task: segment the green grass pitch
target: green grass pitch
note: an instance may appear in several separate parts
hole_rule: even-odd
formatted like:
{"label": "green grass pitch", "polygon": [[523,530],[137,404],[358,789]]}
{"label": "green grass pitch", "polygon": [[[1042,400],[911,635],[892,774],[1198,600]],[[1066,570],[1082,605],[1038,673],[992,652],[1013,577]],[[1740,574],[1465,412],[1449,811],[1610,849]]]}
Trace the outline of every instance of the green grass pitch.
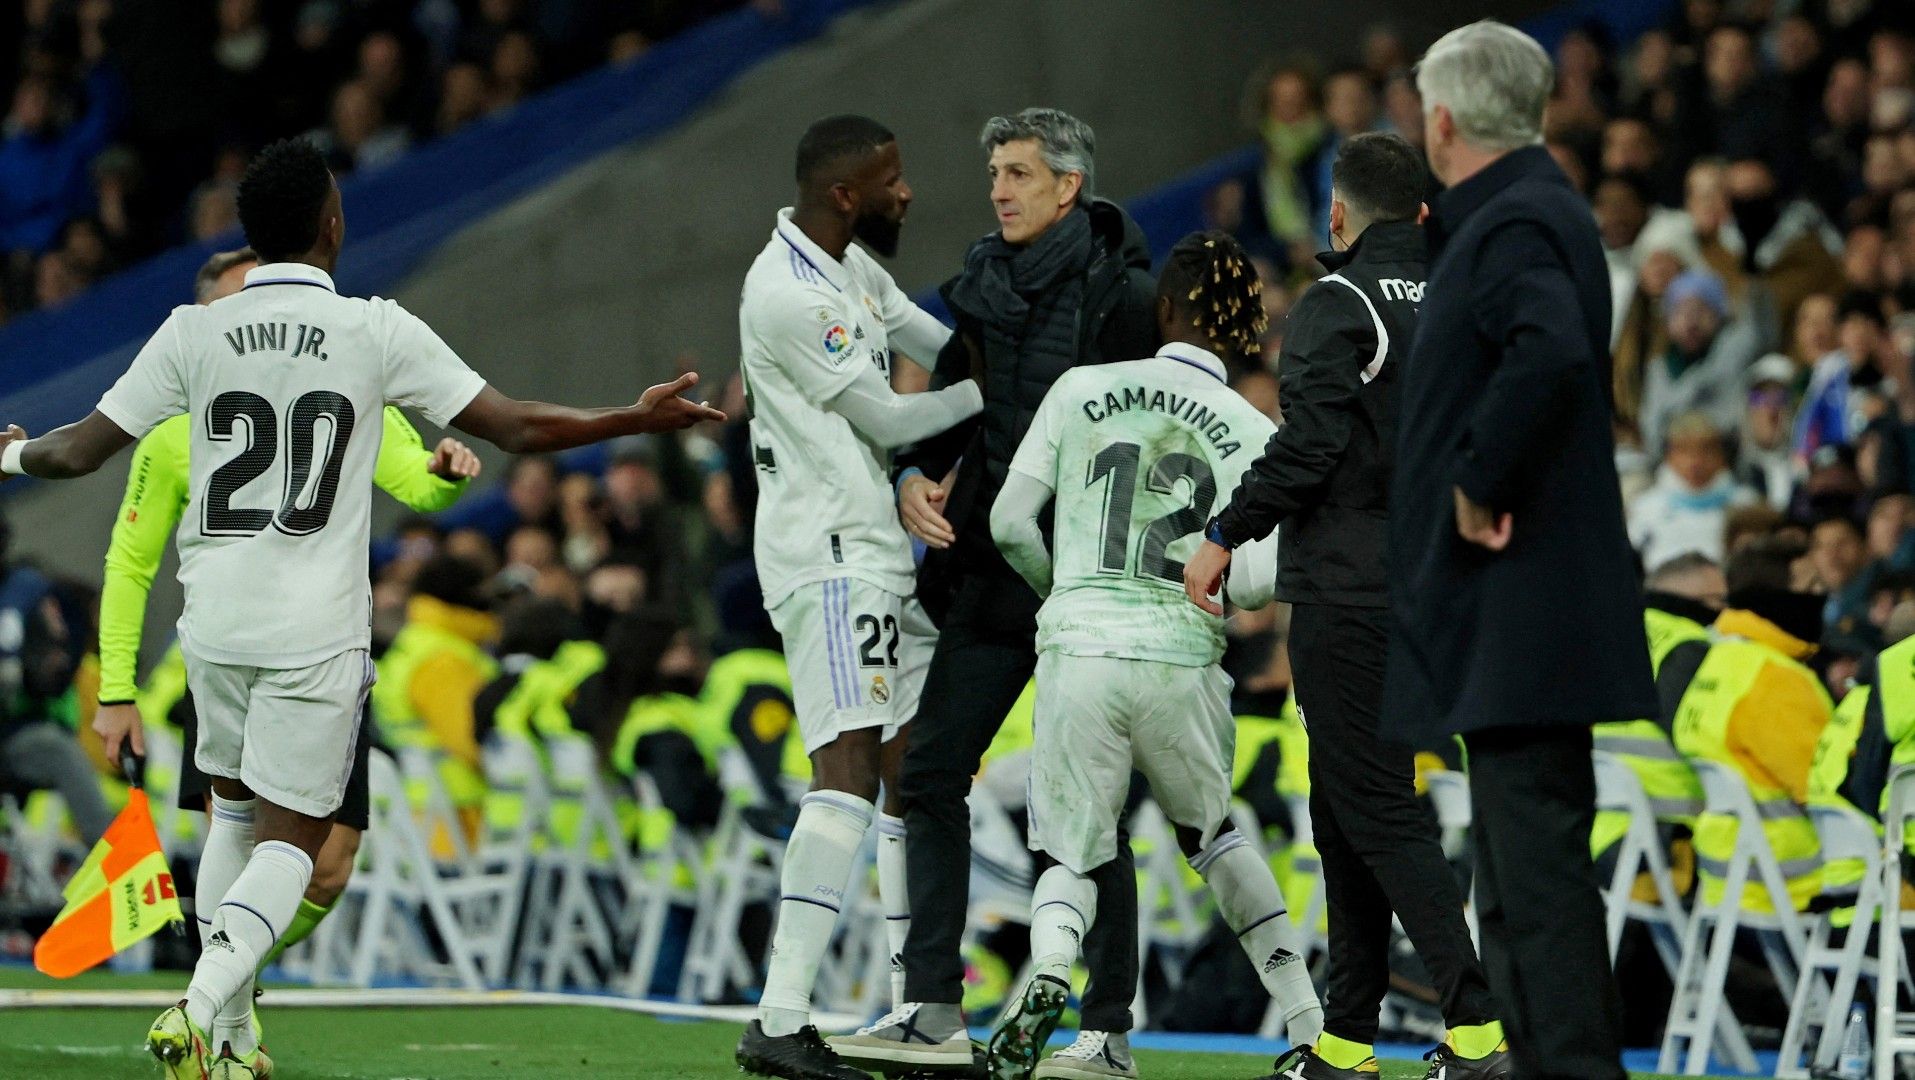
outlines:
{"label": "green grass pitch", "polygon": [[[587,1006],[364,1008],[272,1008],[270,985],[261,1012],[279,1080],[526,1080],[565,1077],[643,1078],[647,1080],[734,1080],[740,1076],[731,1055],[739,1030],[730,1024],[665,1020]],[[153,1080],[160,1072],[140,1044],[154,1010],[112,1008],[0,1009],[0,1077],[9,1080]],[[1137,1055],[1144,1080],[1249,1080],[1269,1072],[1269,1058],[1242,1054],[1176,1053],[1144,1050]],[[124,977],[103,971],[58,983],[22,967],[0,966],[0,988],[155,989],[184,985],[183,972]],[[1392,1060],[1383,1064],[1382,1080],[1420,1080],[1424,1063]]]}

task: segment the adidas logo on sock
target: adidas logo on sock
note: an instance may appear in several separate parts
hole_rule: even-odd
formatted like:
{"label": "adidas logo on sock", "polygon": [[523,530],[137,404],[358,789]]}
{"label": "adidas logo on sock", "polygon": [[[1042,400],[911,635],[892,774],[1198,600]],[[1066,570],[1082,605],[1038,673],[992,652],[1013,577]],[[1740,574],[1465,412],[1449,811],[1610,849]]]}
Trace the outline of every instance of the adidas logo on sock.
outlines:
{"label": "adidas logo on sock", "polygon": [[1270,955],[1264,964],[1262,969],[1264,973],[1273,973],[1282,967],[1295,962],[1299,959],[1298,955],[1280,947]]}
{"label": "adidas logo on sock", "polygon": [[1061,926],[1060,929],[1067,933],[1073,938],[1073,942],[1081,945],[1081,938],[1079,933],[1075,928],[1068,926]]}
{"label": "adidas logo on sock", "polygon": [[224,931],[217,931],[210,936],[206,943],[208,947],[217,946],[230,952],[234,951],[234,947]]}

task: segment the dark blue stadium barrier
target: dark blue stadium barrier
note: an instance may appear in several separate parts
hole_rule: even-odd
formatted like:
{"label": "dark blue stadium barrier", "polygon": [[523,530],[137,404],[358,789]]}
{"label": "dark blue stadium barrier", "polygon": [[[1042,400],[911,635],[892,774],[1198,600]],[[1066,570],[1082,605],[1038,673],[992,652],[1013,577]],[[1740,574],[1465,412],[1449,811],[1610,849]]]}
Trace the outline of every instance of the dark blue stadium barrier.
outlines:
{"label": "dark blue stadium barrier", "polygon": [[[337,271],[341,291],[359,295],[390,293],[433,249],[478,217],[613,148],[657,135],[677,124],[740,74],[783,49],[817,36],[836,16],[883,0],[783,0],[784,14],[774,18],[748,8],[704,23],[659,45],[633,64],[591,72],[499,115],[483,119],[413,152],[387,169],[346,177],[341,188],[350,207],[352,240]],[[238,237],[175,248],[98,284],[66,308],[25,314],[0,328],[0,414],[35,431],[84,415],[174,306],[187,300],[193,272],[219,246],[237,246]]]}

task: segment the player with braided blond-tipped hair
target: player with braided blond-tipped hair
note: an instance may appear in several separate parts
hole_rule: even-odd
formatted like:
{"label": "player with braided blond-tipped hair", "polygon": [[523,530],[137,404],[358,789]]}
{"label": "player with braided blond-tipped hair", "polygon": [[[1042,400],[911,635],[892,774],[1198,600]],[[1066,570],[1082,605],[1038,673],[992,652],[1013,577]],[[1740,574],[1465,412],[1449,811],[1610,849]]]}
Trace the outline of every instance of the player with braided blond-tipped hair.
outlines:
{"label": "player with braided blond-tipped hair", "polygon": [[[1054,861],[1038,880],[1032,899],[1032,976],[1000,1017],[987,1048],[992,1080],[1027,1080],[1065,1005],[1071,970],[1097,911],[1098,885],[1091,875],[1117,856],[1118,828],[1133,768],[1144,773],[1192,868],[1202,875],[1283,1015],[1292,1043],[1315,1043],[1323,1015],[1273,874],[1229,819],[1235,726],[1230,706],[1231,679],[1222,671],[1223,621],[1184,600],[1182,560],[1202,541],[1202,525],[1275,429],[1271,421],[1228,387],[1224,356],[1253,352],[1265,322],[1257,278],[1238,244],[1224,233],[1190,235],[1173,249],[1159,284],[1155,309],[1164,345],[1149,359],[1071,369],[1053,385],[1017,452],[991,514],[991,532],[1007,560],[1045,600],[1038,616],[1037,692],[1029,801],[1029,845]],[[1226,591],[1239,607],[1267,604],[1275,571],[1274,540],[1247,546]],[[1039,517],[1053,504],[1055,551],[1048,548]]]}

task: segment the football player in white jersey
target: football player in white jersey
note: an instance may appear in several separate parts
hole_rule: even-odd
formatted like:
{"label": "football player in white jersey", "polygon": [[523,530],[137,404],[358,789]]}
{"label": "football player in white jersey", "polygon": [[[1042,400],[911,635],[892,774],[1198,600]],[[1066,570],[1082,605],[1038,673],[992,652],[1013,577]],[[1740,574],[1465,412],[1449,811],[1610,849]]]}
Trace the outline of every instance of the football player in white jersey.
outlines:
{"label": "football player in white jersey", "polygon": [[[987,1050],[994,1080],[1026,1080],[1063,1010],[1071,970],[1097,904],[1091,872],[1116,856],[1117,829],[1133,767],[1145,775],[1192,868],[1202,875],[1284,1015],[1292,1043],[1314,1043],[1323,1017],[1272,872],[1228,819],[1235,726],[1230,707],[1231,681],[1218,664],[1224,648],[1223,620],[1188,603],[1182,590],[1183,560],[1201,543],[1204,524],[1275,431],[1270,421],[1229,388],[1221,353],[1255,354],[1264,319],[1255,269],[1228,233],[1189,236],[1173,249],[1160,280],[1156,311],[1164,345],[1152,359],[1071,369],[1054,384],[1018,449],[991,515],[992,534],[1007,560],[1045,600],[1038,617],[1038,664],[1029,810],[1029,845],[1055,862],[1037,882],[1032,903],[1032,977],[998,1020]],[[1274,537],[1233,568],[1226,590],[1240,607],[1262,606],[1275,591]],[[1054,499],[1054,552],[1047,549],[1039,517]]]}
{"label": "football player in white jersey", "polygon": [[[901,655],[930,628],[914,600],[914,566],[909,538],[896,518],[889,478],[891,449],[942,431],[981,411],[980,389],[969,379],[938,392],[898,395],[889,382],[894,349],[928,365],[950,332],[909,300],[858,241],[887,258],[894,254],[911,196],[893,134],[862,116],[833,116],[811,125],[797,149],[798,206],[779,211],[773,235],[746,275],[740,309],[741,360],[760,486],[754,550],[768,611],[785,642],[800,730],[814,769],[813,790],[804,797],[783,864],[781,898],[759,1017],[745,1028],[735,1058],[746,1071],[798,1080],[857,1080],[867,1075],[839,1060],[810,1023],[810,994],[879,795],[881,775],[889,800],[905,740],[895,736],[914,710],[915,688],[900,685]],[[896,961],[905,928],[902,819],[893,812],[882,821],[879,871]]]}
{"label": "football player in white jersey", "polygon": [[345,232],[339,192],[320,152],[307,141],[284,141],[261,150],[240,182],[240,221],[261,262],[238,294],[207,305],[177,307],[87,418],[30,441],[17,426],[0,435],[0,473],[60,480],[90,473],[169,416],[193,417],[189,502],[178,535],[185,608],[177,629],[201,723],[195,763],[213,778],[215,800],[206,847],[239,845],[250,852],[224,888],[202,882],[200,896],[220,896],[207,942],[184,999],[152,1024],[146,1044],[173,1080],[251,1080],[249,1011],[253,972],[292,919],[344,791],[370,683],[368,550],[371,483],[385,404],[401,404],[513,452],[547,452],[631,433],[680,429],[724,414],[678,396],[696,376],[649,388],[632,407],[580,409],[510,399],[490,387],[421,321],[390,300],[340,297],[331,278]]}

